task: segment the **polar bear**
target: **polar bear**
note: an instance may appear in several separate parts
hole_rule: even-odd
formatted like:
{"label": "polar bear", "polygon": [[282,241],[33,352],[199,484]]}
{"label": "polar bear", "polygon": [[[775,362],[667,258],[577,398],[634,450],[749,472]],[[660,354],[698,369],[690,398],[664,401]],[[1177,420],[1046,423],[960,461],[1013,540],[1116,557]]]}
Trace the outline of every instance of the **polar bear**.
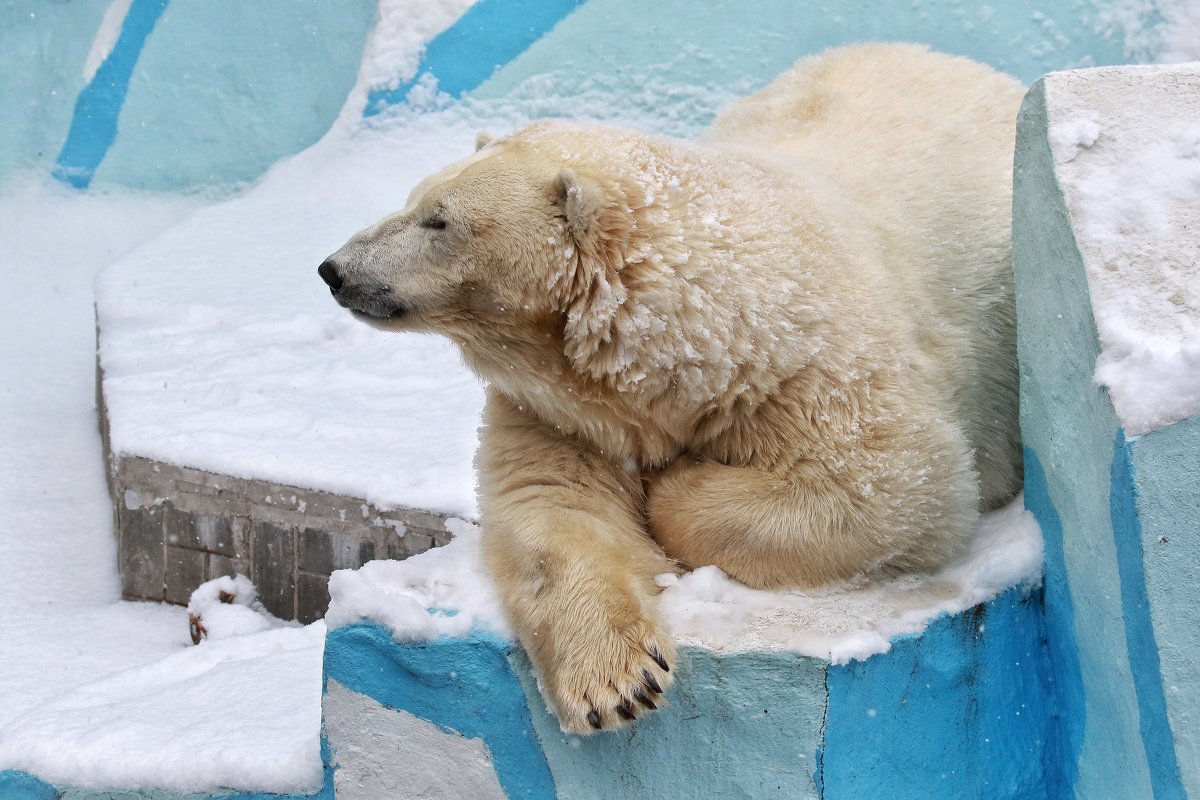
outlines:
{"label": "polar bear", "polygon": [[656,575],[712,563],[753,588],[798,587],[937,567],[961,550],[981,510],[1006,502],[1021,486],[1010,230],[1011,165],[1021,85],[988,67],[909,44],[843,47],[803,60],[768,87],[726,109],[700,143],[596,126],[542,121],[494,142],[481,137],[477,152],[418,184],[404,209],[356,235],[318,268],[339,304],[379,329],[443,333],[459,345],[466,361],[489,385],[477,459],[486,558],[514,626],[564,731],[583,733],[621,726],[662,704],[676,651],[656,612]]}

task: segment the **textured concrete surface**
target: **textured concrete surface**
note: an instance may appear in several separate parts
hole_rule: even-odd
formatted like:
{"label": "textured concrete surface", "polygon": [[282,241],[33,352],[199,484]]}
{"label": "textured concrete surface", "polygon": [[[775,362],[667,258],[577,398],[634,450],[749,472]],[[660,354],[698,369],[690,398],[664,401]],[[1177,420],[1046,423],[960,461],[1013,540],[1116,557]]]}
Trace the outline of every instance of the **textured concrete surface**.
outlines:
{"label": "textured concrete surface", "polygon": [[[479,631],[465,638],[397,643],[385,629],[370,622],[332,630],[326,640],[324,718],[337,720],[338,735],[346,736],[346,706],[367,701],[426,720],[449,734],[481,740],[509,798],[713,797],[730,798],[924,798],[932,795],[967,800],[1035,800],[1046,797],[1042,748],[1050,735],[1046,701],[1040,592],[1016,587],[992,601],[958,615],[936,618],[922,635],[898,638],[889,653],[841,666],[787,652],[718,655],[700,648],[684,648],[676,666],[677,682],[668,692],[669,705],[626,730],[583,737],[562,733],[539,692],[527,658],[519,647]],[[396,743],[382,736],[368,747],[340,757],[340,769],[359,759],[369,763],[393,752]]]}

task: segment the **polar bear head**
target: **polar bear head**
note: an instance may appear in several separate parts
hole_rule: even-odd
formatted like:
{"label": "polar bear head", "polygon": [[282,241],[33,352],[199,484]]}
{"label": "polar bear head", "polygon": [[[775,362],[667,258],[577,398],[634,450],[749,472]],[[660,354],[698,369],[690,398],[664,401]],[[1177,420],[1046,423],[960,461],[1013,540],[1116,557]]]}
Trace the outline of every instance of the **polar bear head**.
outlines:
{"label": "polar bear head", "polygon": [[497,142],[481,135],[474,154],[425,179],[412,191],[405,208],[357,234],[318,268],[337,302],[361,320],[381,329],[438,332],[464,343],[505,329],[548,330],[553,319],[590,317],[596,307],[608,308],[626,296],[618,276],[631,224],[630,209],[614,194],[612,182],[592,173],[572,149],[587,132],[561,123],[541,123]]}

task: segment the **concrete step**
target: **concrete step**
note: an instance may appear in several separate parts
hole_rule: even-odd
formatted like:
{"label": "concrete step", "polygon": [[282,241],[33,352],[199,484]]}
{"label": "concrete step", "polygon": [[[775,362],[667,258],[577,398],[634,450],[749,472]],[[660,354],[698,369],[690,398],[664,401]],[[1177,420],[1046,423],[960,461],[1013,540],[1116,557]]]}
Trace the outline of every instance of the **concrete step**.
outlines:
{"label": "concrete step", "polygon": [[[915,798],[938,797],[1035,800],[1046,797],[1044,753],[1052,733],[1039,586],[1025,582],[954,613],[938,613],[935,601],[914,631],[884,639],[874,655],[859,659],[834,658],[827,639],[823,657],[810,647],[745,649],[695,644],[668,613],[668,623],[683,642],[666,706],[624,730],[581,736],[563,733],[540,695],[530,662],[498,617],[471,556],[465,565],[449,566],[471,542],[461,530],[452,545],[436,554],[444,567],[429,566],[433,552],[399,565],[371,565],[358,573],[335,573],[324,662],[323,730],[337,798],[403,797],[560,798],[664,797]],[[838,634],[848,641],[866,641],[881,622],[871,619]],[[852,606],[861,587],[834,597],[828,607]],[[807,622],[815,630],[841,630],[836,616]],[[732,614],[748,629],[761,629],[757,617]],[[779,641],[807,641],[799,629],[783,632]],[[792,595],[778,597],[780,610],[797,601]],[[456,595],[469,598],[461,611],[452,600]],[[881,605],[881,619],[894,615]]]}

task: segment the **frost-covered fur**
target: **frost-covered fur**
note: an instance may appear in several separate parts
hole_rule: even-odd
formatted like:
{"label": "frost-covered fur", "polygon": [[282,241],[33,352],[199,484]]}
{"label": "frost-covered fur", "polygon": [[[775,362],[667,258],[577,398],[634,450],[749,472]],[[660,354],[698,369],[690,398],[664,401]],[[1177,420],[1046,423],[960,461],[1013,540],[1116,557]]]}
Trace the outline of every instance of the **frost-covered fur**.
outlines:
{"label": "frost-covered fur", "polygon": [[516,628],[566,731],[618,726],[661,703],[675,649],[655,614],[656,574],[713,563],[752,587],[808,586],[847,578],[937,567],[962,547],[979,510],[1011,498],[1020,482],[1009,234],[1010,169],[1020,85],[986,67],[906,44],[841,48],[803,61],[767,88],[727,109],[700,144],[599,127],[545,121],[493,142],[418,186],[404,210],[359,234],[328,261],[343,282],[334,296],[380,328],[439,332],[458,342],[468,363],[491,384],[478,457],[486,556]]}

